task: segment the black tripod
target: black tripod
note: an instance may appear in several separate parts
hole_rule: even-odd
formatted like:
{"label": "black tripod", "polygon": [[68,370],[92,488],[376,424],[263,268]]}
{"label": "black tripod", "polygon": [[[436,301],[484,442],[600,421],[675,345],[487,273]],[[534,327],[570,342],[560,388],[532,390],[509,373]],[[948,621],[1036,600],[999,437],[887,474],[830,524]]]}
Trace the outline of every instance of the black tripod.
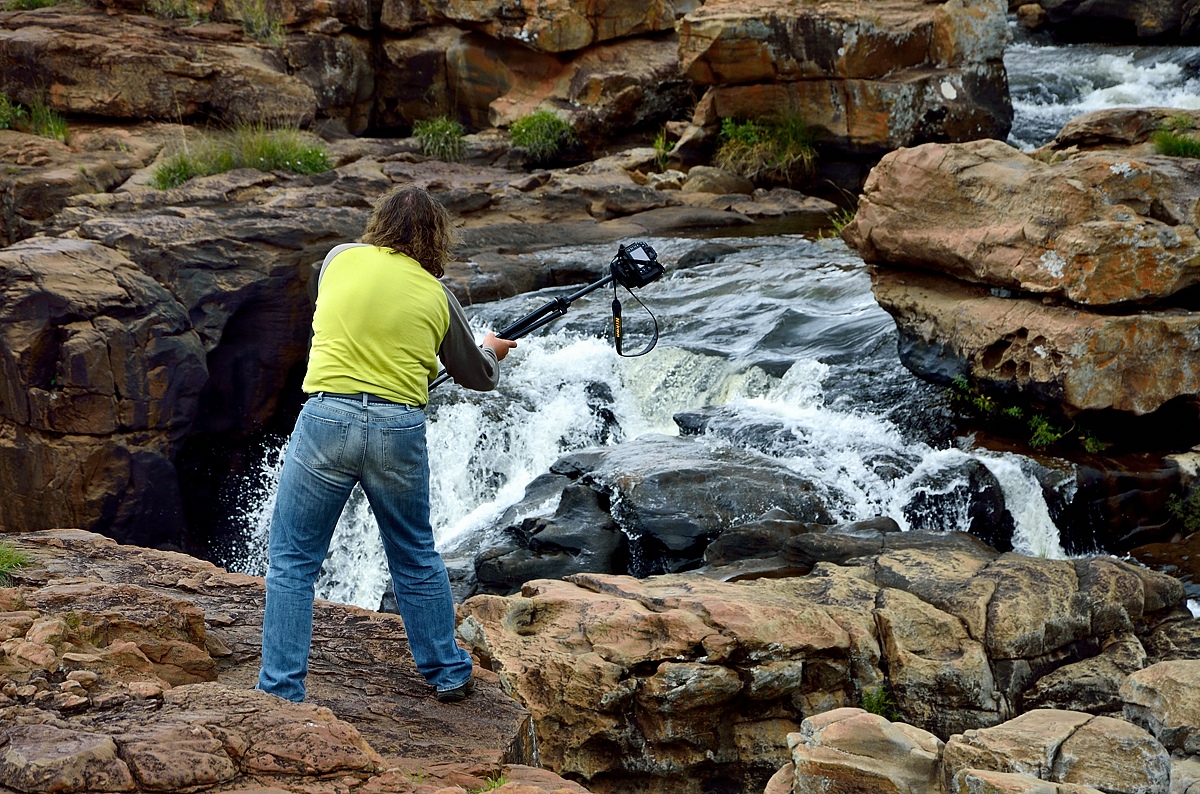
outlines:
{"label": "black tripod", "polygon": [[[654,249],[644,242],[636,242],[627,246],[621,245],[610,267],[610,274],[566,296],[556,298],[495,334],[500,338],[512,341],[520,338],[544,326],[565,314],[572,303],[582,297],[615,281],[631,291],[635,287],[641,287],[655,280],[665,272],[658,262]],[[431,390],[451,378],[443,368],[429,386]],[[620,334],[620,303],[614,298],[614,316],[617,320],[616,333],[619,346]]]}

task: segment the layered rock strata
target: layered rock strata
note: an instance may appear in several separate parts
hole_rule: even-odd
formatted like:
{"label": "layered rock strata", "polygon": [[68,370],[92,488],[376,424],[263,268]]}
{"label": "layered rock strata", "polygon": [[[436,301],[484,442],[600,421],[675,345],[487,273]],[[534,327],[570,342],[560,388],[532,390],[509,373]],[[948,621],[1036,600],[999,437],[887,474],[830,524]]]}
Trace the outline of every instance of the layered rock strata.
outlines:
{"label": "layered rock strata", "polygon": [[755,118],[790,113],[803,117],[820,143],[839,151],[875,154],[929,140],[960,140],[1006,136],[1012,115],[1002,57],[1008,35],[1004,3],[994,0],[971,0],[919,5],[902,1],[873,4],[867,14],[854,2],[805,5],[716,0],[684,16],[679,25],[681,67],[689,77],[707,89],[692,121],[711,135],[722,118]]}
{"label": "layered rock strata", "polygon": [[438,703],[412,664],[399,618],[321,601],[317,602],[308,703],[294,704],[253,689],[257,674],[263,598],[263,580],[232,573],[185,555],[118,545],[98,535],[72,530],[3,535],[6,544],[29,557],[0,590],[0,789],[28,794],[41,792],[264,791],[316,794],[429,794],[453,785],[481,791],[488,779],[506,778],[537,791],[586,791],[555,776],[516,765],[531,758],[523,739],[527,715],[499,691],[494,678],[482,672],[471,700],[451,706]]}
{"label": "layered rock strata", "polygon": [[931,144],[886,155],[867,182],[855,220],[844,230],[844,238],[872,264],[876,299],[897,319],[903,363],[919,375],[943,384],[959,374],[989,391],[1022,396],[1074,415],[1086,411],[1112,411],[1134,416],[1149,414],[1174,401],[1191,399],[1200,386],[1194,367],[1198,329],[1182,295],[1200,279],[1200,244],[1196,237],[1199,166],[1192,160],[1159,156],[1142,150],[1051,153],[1038,159],[993,140],[951,145]]}
{"label": "layered rock strata", "polygon": [[[689,573],[643,579],[587,574],[528,583],[517,596],[476,596],[463,603],[460,635],[509,692],[531,712],[544,763],[595,788],[617,790],[635,780],[642,791],[679,791],[680,781],[718,781],[743,791],[762,782],[791,756],[786,739],[805,719],[831,709],[857,704],[863,692],[885,687],[906,723],[946,739],[960,732],[998,725],[1023,712],[1025,696],[1063,665],[1097,657],[1114,639],[1142,647],[1147,665],[1174,654],[1196,656],[1194,620],[1183,607],[1183,589],[1177,580],[1111,559],[1040,560],[960,545],[951,549],[904,549],[861,556],[841,566],[820,562],[810,576],[725,583]],[[1115,694],[1128,674],[1113,666],[1102,709],[1111,717],[1122,708]]]}

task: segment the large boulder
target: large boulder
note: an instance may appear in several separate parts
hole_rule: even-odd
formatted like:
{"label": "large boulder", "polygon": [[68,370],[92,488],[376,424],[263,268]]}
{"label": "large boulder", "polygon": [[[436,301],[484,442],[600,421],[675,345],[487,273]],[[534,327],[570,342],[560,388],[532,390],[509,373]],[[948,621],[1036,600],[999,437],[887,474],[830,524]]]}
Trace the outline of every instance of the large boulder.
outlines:
{"label": "large boulder", "polygon": [[1200,21],[1195,3],[1190,0],[1142,0],[1135,2],[1084,2],[1080,0],[1037,0],[1037,4],[1045,11],[1046,21],[1056,33],[1072,38],[1101,38],[1132,42],[1169,41],[1193,43],[1200,42]]}
{"label": "large boulder", "polygon": [[898,321],[900,361],[921,377],[948,385],[959,374],[1000,394],[1017,394],[1058,407],[1070,414],[1111,409],[1132,416],[1150,414],[1176,398],[1188,397],[1200,391],[1200,373],[1177,365],[1200,354],[1200,318],[1189,312],[1169,308],[1123,313],[1093,312],[1067,305],[1055,305],[1031,296],[1001,296],[990,289],[931,272],[878,267],[871,272],[875,299]]}
{"label": "large boulder", "polygon": [[979,790],[965,785],[959,772],[970,769],[1024,775],[1050,782],[1097,788],[1116,794],[1144,794],[1166,790],[1170,781],[1170,758],[1166,749],[1147,732],[1122,720],[1067,711],[1034,710],[996,727],[967,731],[948,740],[943,755],[943,773],[948,794]]}
{"label": "large boulder", "polygon": [[1200,696],[1196,687],[1200,674],[1200,663],[1191,659],[1160,662],[1135,673],[1125,680],[1119,693],[1124,702],[1124,716],[1150,731],[1172,752],[1188,755],[1200,755]]}
{"label": "large boulder", "polygon": [[0,505],[0,527],[9,530],[75,525],[127,534],[146,526],[176,537],[182,529],[178,485],[170,460],[194,417],[208,377],[204,348],[183,307],[172,294],[120,252],[91,240],[38,237],[12,245],[0,252],[0,335],[3,339],[0,369],[0,477],[9,496]]}
{"label": "large boulder", "polygon": [[[476,595],[462,604],[459,636],[532,715],[544,763],[590,784],[676,792],[681,781],[722,781],[743,787],[763,785],[770,772],[791,761],[797,774],[803,765],[788,747],[787,734],[822,712],[858,704],[865,691],[885,690],[900,719],[941,738],[1000,725],[1018,715],[1024,695],[1055,670],[1101,653],[1104,639],[1123,630],[1157,648],[1165,643],[1151,638],[1168,627],[1194,626],[1179,581],[1108,557],[1059,561],[986,553],[976,543],[865,552],[842,566],[819,562],[810,575],[728,582],[688,573],[645,578],[591,574],[529,582],[514,596]],[[1057,755],[1038,742],[1025,754],[1047,759],[1042,779],[1092,786],[1097,779],[1078,758],[1109,755],[1135,779],[1157,780],[1167,754],[1151,735],[1130,724],[1099,716],[1089,731],[1075,731],[1094,716],[1075,713],[1054,745],[1067,748]],[[967,767],[1029,774],[1030,764],[985,764],[972,760],[945,771],[947,781]],[[872,750],[850,765],[882,770],[889,762]],[[839,756],[819,751],[821,766]]]}
{"label": "large boulder", "polygon": [[243,39],[239,28],[218,32],[216,39],[200,37],[182,21],[163,21],[144,16],[111,15],[99,10],[51,8],[0,15],[0,73],[4,74],[3,87],[10,99],[29,105],[40,101],[59,113],[122,119],[211,119],[273,124],[308,124],[318,108],[312,87],[289,72],[278,51]]}
{"label": "large boulder", "polygon": [[695,0],[636,0],[617,3],[591,3],[578,0],[555,0],[507,4],[479,2],[475,0],[450,0],[438,5],[437,15],[466,26],[477,28],[496,38],[512,40],[542,52],[559,53],[580,50],[594,43],[641,34],[674,30],[677,16],[696,6]]}
{"label": "large boulder", "polygon": [[881,160],[864,187],[855,219],[845,228],[844,237],[869,262],[931,269],[965,281],[1037,296],[1050,296],[1090,307],[1159,301],[1200,282],[1200,243],[1196,235],[1196,209],[1200,194],[1200,163],[1189,159],[1155,156],[1135,157],[1112,151],[1083,154],[1055,163],[1044,163],[999,141],[988,140],[956,145],[930,144],[893,153]]}
{"label": "large boulder", "polygon": [[804,118],[821,144],[843,152],[878,155],[895,148],[931,140],[961,140],[1006,136],[1012,116],[1002,55],[1008,36],[1004,4],[998,0],[957,0],[931,5],[897,0],[873,4],[870,15],[850,1],[804,5],[783,2],[749,3],[742,0],[717,0],[687,14],[679,24],[681,68],[696,82],[710,87],[692,121],[712,135],[722,118],[759,118],[793,111]]}

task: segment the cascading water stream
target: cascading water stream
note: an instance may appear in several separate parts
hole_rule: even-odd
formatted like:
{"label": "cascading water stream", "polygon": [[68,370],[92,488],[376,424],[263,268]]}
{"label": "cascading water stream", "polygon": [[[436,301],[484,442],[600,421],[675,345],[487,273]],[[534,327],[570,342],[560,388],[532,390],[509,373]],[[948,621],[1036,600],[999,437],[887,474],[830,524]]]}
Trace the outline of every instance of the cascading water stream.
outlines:
{"label": "cascading water stream", "polygon": [[[678,435],[674,413],[720,405],[698,443],[736,445],[781,462],[813,483],[836,522],[890,515],[904,528],[966,529],[970,501],[924,513],[910,508],[916,500],[970,492],[961,471],[973,459],[994,473],[1016,526],[1017,551],[1048,556],[1064,556],[1037,478],[1014,457],[950,445],[945,429],[946,399],[940,390],[918,381],[897,362],[894,324],[872,299],[866,267],[839,241],[784,235],[720,240],[738,250],[718,262],[672,272],[675,261],[698,243],[692,240],[653,240],[669,275],[638,293],[658,315],[664,341],[650,355],[632,360],[617,357],[609,340],[608,296],[601,291],[581,301],[550,332],[525,338],[507,361],[500,389],[479,395],[448,384],[435,391],[427,412],[433,495],[432,517],[439,545],[452,565],[467,565],[499,515],[522,497],[526,485],[566,452],[628,440],[647,433]],[[357,490],[343,515],[318,587],[321,597],[376,609],[387,582],[383,554],[366,500]],[[227,567],[260,575],[265,567],[265,537],[280,455],[278,448],[265,457],[260,481],[247,485],[244,552]],[[548,295],[538,293],[469,309],[478,330],[501,327],[544,303]],[[610,257],[609,247],[592,246],[538,253],[545,260]],[[640,329],[637,311],[626,310],[626,323],[635,344]]]}
{"label": "cascading water stream", "polygon": [[1014,111],[1014,122],[1008,143],[1028,151],[1051,140],[1068,120],[1091,111],[1120,107],[1161,107],[1200,109],[1200,47],[1093,44],[1055,44],[1042,34],[1029,34],[1014,22],[1009,23],[1015,40],[1006,48],[1005,61]]}

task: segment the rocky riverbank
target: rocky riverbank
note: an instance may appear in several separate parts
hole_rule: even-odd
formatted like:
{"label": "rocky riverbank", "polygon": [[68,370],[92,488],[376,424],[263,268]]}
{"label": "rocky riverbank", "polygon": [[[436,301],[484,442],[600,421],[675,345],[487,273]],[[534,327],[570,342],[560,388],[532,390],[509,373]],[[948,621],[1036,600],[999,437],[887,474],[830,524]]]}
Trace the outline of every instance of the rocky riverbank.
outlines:
{"label": "rocky riverbank", "polygon": [[[182,790],[351,794],[459,794],[502,783],[502,792],[699,792],[717,785],[736,791],[803,791],[828,783],[920,794],[967,791],[1041,791],[1051,783],[1068,792],[1183,792],[1196,781],[1200,624],[1186,610],[1179,581],[1109,557],[1054,562],[995,552],[970,536],[906,534],[874,551],[853,535],[821,546],[812,575],[723,583],[718,572],[634,578],[594,575],[530,582],[517,597],[478,596],[461,605],[459,635],[477,659],[477,693],[463,704],[439,704],[413,669],[399,618],[318,601],[309,702],[300,706],[254,691],[263,586],[261,579],[229,573],[184,555],[132,547],[76,530],[9,535],[6,540],[31,558],[0,593],[0,787],[23,794]],[[527,765],[532,762],[584,783],[588,789]],[[878,694],[876,715],[852,708]]]}

